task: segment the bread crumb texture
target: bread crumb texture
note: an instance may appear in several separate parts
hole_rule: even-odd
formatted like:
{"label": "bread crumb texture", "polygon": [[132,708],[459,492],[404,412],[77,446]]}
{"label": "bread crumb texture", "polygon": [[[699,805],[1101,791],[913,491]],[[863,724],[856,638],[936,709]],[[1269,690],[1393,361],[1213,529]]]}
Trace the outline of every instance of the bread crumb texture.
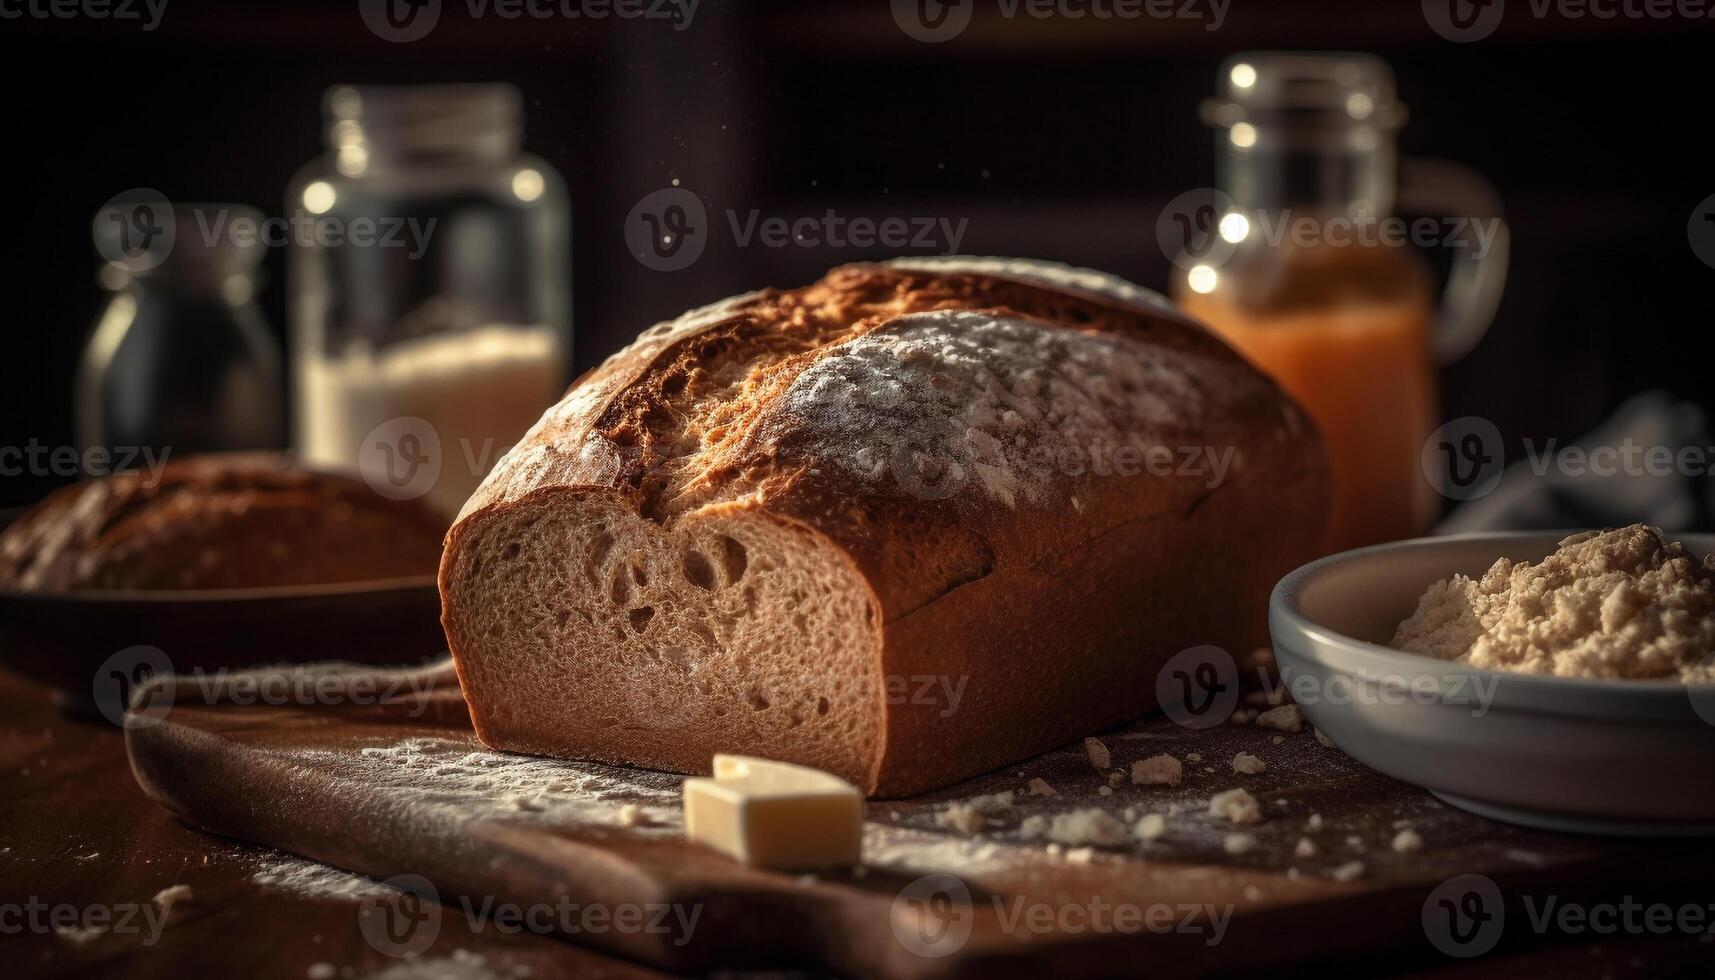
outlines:
{"label": "bread crumb texture", "polygon": [[1163,814],[1151,813],[1145,815],[1138,820],[1134,828],[1136,836],[1142,840],[1157,840],[1166,833],[1166,820]]}
{"label": "bread crumb texture", "polygon": [[1392,841],[1392,849],[1399,853],[1417,853],[1423,849],[1423,841],[1421,836],[1414,830],[1407,828],[1399,831]]}
{"label": "bread crumb texture", "polygon": [[1101,846],[1116,846],[1127,842],[1130,836],[1125,824],[1100,808],[1086,808],[1052,816],[1045,833],[1051,841],[1068,846],[1096,845]]}
{"label": "bread crumb texture", "polygon": [[1178,786],[1182,780],[1183,766],[1179,760],[1168,754],[1162,754],[1133,762],[1131,776],[1134,785],[1159,785]]}
{"label": "bread crumb texture", "polygon": [[1715,683],[1715,558],[1694,558],[1679,543],[1664,541],[1660,529],[1638,524],[1614,530],[1584,532],[1564,539],[1554,553],[1536,563],[1500,559],[1479,579],[1458,575],[1428,587],[1412,616],[1400,624],[1391,643],[1395,648],[1481,668],[1578,678],[1664,679],[1690,683]]}
{"label": "bread crumb texture", "polygon": [[1245,790],[1237,788],[1216,794],[1209,802],[1209,815],[1223,818],[1232,823],[1239,824],[1258,823],[1261,819],[1260,806],[1253,796]]}
{"label": "bread crumb texture", "polygon": [[1084,739],[1084,745],[1087,754],[1093,766],[1098,770],[1108,770],[1111,765],[1111,754],[1108,748],[1098,739],[1091,737]]}

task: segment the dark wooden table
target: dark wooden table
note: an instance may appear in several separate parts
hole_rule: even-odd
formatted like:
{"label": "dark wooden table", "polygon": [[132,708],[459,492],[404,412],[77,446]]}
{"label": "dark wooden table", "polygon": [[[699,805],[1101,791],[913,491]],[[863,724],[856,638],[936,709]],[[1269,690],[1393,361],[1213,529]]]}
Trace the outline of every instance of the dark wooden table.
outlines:
{"label": "dark wooden table", "polygon": [[[131,774],[119,732],[59,714],[47,690],[0,672],[0,943],[7,975],[22,977],[95,976],[99,977],[248,976],[272,978],[445,977],[455,980],[566,976],[659,977],[657,972],[542,936],[499,931],[484,923],[442,930],[430,950],[410,961],[389,958],[362,938],[358,915],[361,880],[334,871],[300,882],[280,872],[314,870],[278,852],[208,835],[181,824],[141,794]],[[1453,978],[1711,976],[1715,971],[1715,944],[1698,938],[1643,936],[1554,943],[1465,962],[1399,962],[1372,957],[1334,972]],[[161,920],[155,896],[178,884],[190,889]],[[112,915],[114,926],[93,934],[65,926],[93,915]],[[144,910],[152,908],[159,930],[152,928]]]}

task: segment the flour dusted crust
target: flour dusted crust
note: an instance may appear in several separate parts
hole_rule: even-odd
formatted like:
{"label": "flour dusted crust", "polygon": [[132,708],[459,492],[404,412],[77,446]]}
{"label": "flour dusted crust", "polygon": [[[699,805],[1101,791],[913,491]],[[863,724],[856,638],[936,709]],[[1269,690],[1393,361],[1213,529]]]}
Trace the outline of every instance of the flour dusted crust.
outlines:
{"label": "flour dusted crust", "polygon": [[1009,258],[952,255],[941,256],[905,257],[882,263],[889,268],[940,275],[972,275],[989,277],[1034,285],[1103,302],[1108,302],[1178,316],[1178,309],[1163,295],[1104,272],[1049,261]]}
{"label": "flour dusted crust", "polygon": [[[1011,509],[1024,503],[1069,505],[1071,484],[1062,478],[1065,470],[1109,461],[1125,446],[1139,459],[1154,447],[1171,447],[1185,428],[1179,420],[1206,410],[1205,390],[1181,369],[1186,361],[1127,337],[1044,329],[1038,322],[984,311],[951,310],[904,315],[835,348],[799,375],[767,412],[765,424],[803,460],[827,460],[867,488],[883,490],[897,480],[924,494],[948,495],[969,490]],[[1249,383],[1248,368],[1229,359],[1193,357],[1207,373],[1212,389]]]}
{"label": "flour dusted crust", "polygon": [[750,293],[655,327],[580,381],[498,465],[451,531],[442,566],[444,620],[481,738],[496,747],[702,772],[716,750],[821,766],[876,794],[914,793],[1014,760],[1149,710],[1158,665],[1182,648],[1207,643],[1248,650],[1263,641],[1267,589],[1319,547],[1327,509],[1327,469],[1314,428],[1270,380],[1148,291],[1098,273],[1021,260],[955,259],[844,266],[804,289]]}

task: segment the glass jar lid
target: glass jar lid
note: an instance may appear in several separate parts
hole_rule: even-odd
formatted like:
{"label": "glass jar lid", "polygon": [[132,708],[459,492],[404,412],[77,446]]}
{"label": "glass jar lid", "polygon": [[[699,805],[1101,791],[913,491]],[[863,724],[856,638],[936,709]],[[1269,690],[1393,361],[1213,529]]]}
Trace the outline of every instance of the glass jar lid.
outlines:
{"label": "glass jar lid", "polygon": [[521,94],[513,85],[496,83],[405,86],[337,86],[327,91],[324,101],[328,144],[334,152],[336,167],[346,176],[357,176],[372,167],[466,161],[503,163],[518,155],[522,145],[523,111]]}
{"label": "glass jar lid", "polygon": [[1202,116],[1209,125],[1231,129],[1238,126],[1281,127],[1302,130],[1365,128],[1391,132],[1405,125],[1408,109],[1397,98],[1392,71],[1382,59],[1359,53],[1244,52],[1230,58],[1222,65],[1220,94],[1202,103]]}

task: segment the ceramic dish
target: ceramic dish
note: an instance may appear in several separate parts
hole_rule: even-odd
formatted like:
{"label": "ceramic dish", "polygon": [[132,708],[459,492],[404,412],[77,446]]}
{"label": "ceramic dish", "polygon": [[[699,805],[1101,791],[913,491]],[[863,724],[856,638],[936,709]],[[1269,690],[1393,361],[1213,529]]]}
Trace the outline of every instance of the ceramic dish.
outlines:
{"label": "ceramic dish", "polygon": [[[87,590],[53,595],[0,591],[0,665],[59,690],[63,706],[76,712],[117,720],[123,711],[123,699],[140,668],[211,672],[260,664],[336,660],[379,665],[418,663],[445,650],[435,575],[326,585],[218,590]],[[0,527],[20,512],[0,513]]]}
{"label": "ceramic dish", "polygon": [[[1715,755],[1715,685],[1560,678],[1480,670],[1391,649],[1385,645],[1430,583],[1457,573],[1478,576],[1500,557],[1535,561],[1553,551],[1567,532],[1532,532],[1419,539],[1349,551],[1310,563],[1281,579],[1271,598],[1270,625],[1281,677],[1312,723],[1351,756],[1380,772],[1424,787],[1449,804],[1496,819],[1547,829],[1637,835],[1715,834],[1715,782],[1708,778]],[[1692,552],[1704,555],[1715,541],[1709,534],[1679,537]]]}

